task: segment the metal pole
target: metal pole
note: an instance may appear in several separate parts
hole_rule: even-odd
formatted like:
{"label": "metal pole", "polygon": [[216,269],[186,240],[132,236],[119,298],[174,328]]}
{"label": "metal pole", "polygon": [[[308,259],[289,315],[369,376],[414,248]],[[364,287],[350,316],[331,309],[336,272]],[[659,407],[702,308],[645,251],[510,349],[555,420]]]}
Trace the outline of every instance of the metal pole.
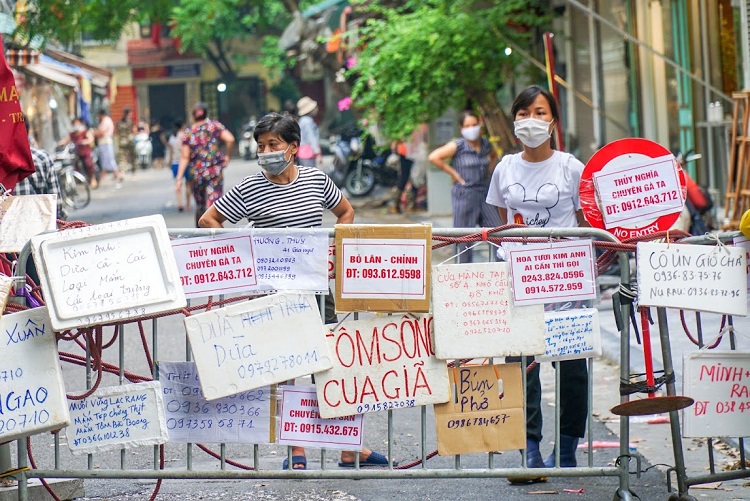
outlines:
{"label": "metal pole", "polygon": [[[713,167],[715,163],[714,158],[714,129],[710,117],[708,117],[708,106],[712,101],[711,90],[708,86],[704,86],[704,112],[706,113],[707,155],[708,160],[707,167],[710,189],[716,189],[716,173]],[[708,15],[706,2],[699,2],[700,22],[701,57],[702,61],[702,71],[707,82],[710,78],[708,29]]]}
{"label": "metal pole", "polygon": [[[604,109],[604,99],[602,69],[603,67],[600,48],[601,42],[601,35],[599,25],[596,21],[593,16],[588,16],[590,63],[592,94],[592,100],[598,109]],[[593,131],[597,149],[601,147],[605,144],[606,136],[605,122],[602,116],[594,111],[593,114]],[[589,9],[596,12],[598,2],[595,0],[589,0]]]}

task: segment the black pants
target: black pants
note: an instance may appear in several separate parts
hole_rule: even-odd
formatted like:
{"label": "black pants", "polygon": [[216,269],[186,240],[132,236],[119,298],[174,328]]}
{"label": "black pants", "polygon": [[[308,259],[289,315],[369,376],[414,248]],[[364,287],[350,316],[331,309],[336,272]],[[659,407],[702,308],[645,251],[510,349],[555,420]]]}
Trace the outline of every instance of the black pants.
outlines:
{"label": "black pants", "polygon": [[[585,359],[555,362],[552,365],[560,372],[560,433],[566,435],[582,438],[585,434],[588,406],[588,378],[587,363]],[[542,441],[542,429],[543,421],[541,405],[540,365],[537,365],[527,373],[526,394],[526,410],[527,438],[538,442]],[[506,362],[520,362],[522,357],[507,357]],[[527,363],[531,363],[535,358],[527,357]]]}

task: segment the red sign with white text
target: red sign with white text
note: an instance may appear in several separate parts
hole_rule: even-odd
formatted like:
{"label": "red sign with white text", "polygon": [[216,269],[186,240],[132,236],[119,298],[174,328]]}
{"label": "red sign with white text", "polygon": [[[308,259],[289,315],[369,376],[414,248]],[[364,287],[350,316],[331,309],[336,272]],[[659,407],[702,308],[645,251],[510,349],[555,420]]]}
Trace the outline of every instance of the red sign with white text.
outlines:
{"label": "red sign with white text", "polygon": [[653,141],[637,138],[630,138],[612,142],[597,151],[584,168],[580,184],[581,207],[588,222],[594,227],[607,230],[621,240],[664,231],[670,228],[677,220],[684,205],[686,193],[686,177],[681,167],[667,149]]}

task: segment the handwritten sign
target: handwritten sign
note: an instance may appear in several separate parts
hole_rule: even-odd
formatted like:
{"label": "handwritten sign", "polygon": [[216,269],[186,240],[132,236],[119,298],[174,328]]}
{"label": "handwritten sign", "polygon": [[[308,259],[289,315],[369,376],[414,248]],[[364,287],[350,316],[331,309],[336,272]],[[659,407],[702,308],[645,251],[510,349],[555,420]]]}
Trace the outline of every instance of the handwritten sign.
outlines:
{"label": "handwritten sign", "polygon": [[645,306],[659,306],[747,316],[747,279],[745,274],[747,265],[744,249],[722,246],[676,245],[642,242],[637,244],[637,269],[639,289],[638,303]]}
{"label": "handwritten sign", "polygon": [[68,425],[70,421],[61,371],[58,358],[56,338],[47,313],[47,308],[42,307],[2,316],[0,320],[0,328],[3,332],[2,357],[0,364],[0,441],[10,441],[20,437],[62,428]]}
{"label": "handwritten sign", "polygon": [[511,265],[513,298],[516,305],[525,305],[596,299],[596,285],[594,274],[593,246],[590,240],[578,240],[576,241],[552,242],[511,247],[508,253]]}
{"label": "handwritten sign", "polygon": [[70,230],[54,234],[38,235],[32,238],[32,249],[37,268],[41,270],[40,277],[42,289],[49,305],[52,325],[57,330],[128,320],[184,307],[186,300],[181,286],[164,219],[160,214]]}
{"label": "handwritten sign", "polygon": [[320,417],[315,386],[283,386],[282,391],[282,400],[280,413],[279,444],[304,446],[348,450],[363,450],[363,415],[346,416],[330,419],[324,419]]}
{"label": "handwritten sign", "polygon": [[745,251],[746,263],[747,287],[748,299],[750,302],[750,240],[746,237],[742,236],[734,237],[733,242],[735,246]]}
{"label": "handwritten sign", "polygon": [[713,351],[707,352],[702,351],[684,356],[683,386],[685,395],[694,399],[694,405],[684,410],[683,437],[742,437],[750,435],[750,352],[728,351]]}
{"label": "handwritten sign", "polygon": [[544,311],[542,305],[514,306],[511,297],[509,263],[494,263],[452,264],[433,267],[432,278],[435,353],[437,358],[442,359],[507,356],[536,355],[544,352]]}
{"label": "handwritten sign", "polygon": [[25,195],[5,198],[0,204],[0,253],[16,253],[21,251],[26,243],[34,236],[44,232],[56,230],[57,208],[56,195]]}
{"label": "handwritten sign", "polygon": [[428,312],[430,300],[431,226],[427,225],[336,225],[336,312],[359,311],[375,311],[392,312],[409,311]]}
{"label": "handwritten sign", "polygon": [[601,338],[598,314],[598,310],[593,308],[545,312],[544,317],[546,328],[545,341],[546,347],[544,355],[540,356],[538,360],[557,361],[599,357],[602,353]]}
{"label": "handwritten sign", "polygon": [[209,402],[204,397],[200,385],[196,368],[194,362],[159,362],[159,379],[162,386],[166,425],[170,442],[203,443],[248,443],[253,444],[268,443],[273,442],[271,404],[272,398],[270,386],[247,391]]}
{"label": "handwritten sign", "polygon": [[72,423],[67,429],[68,446],[74,454],[90,453],[122,448],[132,448],[140,446],[164,444],[167,440],[167,432],[165,424],[160,383],[155,381],[104,388],[86,398],[69,402],[69,409]]}
{"label": "handwritten sign", "polygon": [[328,229],[299,229],[286,228],[282,229],[251,229],[253,247],[255,256],[259,290],[322,292],[328,292],[328,273],[327,269],[329,233]]}
{"label": "handwritten sign", "polygon": [[449,455],[525,448],[525,424],[521,372],[520,364],[459,367],[451,371],[452,396],[448,402],[434,406],[438,451],[439,455]]}
{"label": "handwritten sign", "polygon": [[432,338],[432,316],[403,315],[342,322],[337,328],[326,335],[330,351],[334,356],[332,369],[316,375],[316,386],[321,417],[330,418],[444,402],[449,399],[447,364],[435,357]]}
{"label": "handwritten sign", "polygon": [[291,293],[280,293],[187,317],[184,321],[205,397],[208,401],[329,369],[332,365],[325,338],[324,329],[315,296]]}
{"label": "handwritten sign", "polygon": [[649,221],[661,216],[680,212],[684,204],[676,163],[673,155],[670,154],[644,161],[635,161],[620,168],[597,172],[593,177],[600,204],[602,215],[606,229]]}

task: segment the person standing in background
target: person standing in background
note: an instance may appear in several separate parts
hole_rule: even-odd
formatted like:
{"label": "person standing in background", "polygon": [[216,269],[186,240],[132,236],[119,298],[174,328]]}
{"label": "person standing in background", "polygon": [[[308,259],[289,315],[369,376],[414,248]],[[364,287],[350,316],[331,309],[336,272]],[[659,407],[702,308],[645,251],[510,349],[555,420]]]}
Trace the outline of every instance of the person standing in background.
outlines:
{"label": "person standing in background", "polygon": [[150,130],[149,137],[152,147],[152,161],[155,169],[163,169],[165,160],[167,141],[164,131],[162,128],[160,123],[156,120],[152,120]]}
{"label": "person standing in background", "polygon": [[75,146],[75,151],[77,155],[84,167],[86,176],[91,188],[95,190],[98,186],[98,182],[96,178],[96,169],[93,158],[93,148],[95,139],[93,134],[80,117],[73,118],[73,128],[67,137],[57,144],[60,146],[71,141]]}
{"label": "person standing in background", "polygon": [[[183,120],[177,120],[174,125],[174,129],[168,140],[167,155],[168,153],[168,160],[171,166],[174,179],[176,180],[178,171],[183,138],[185,131],[185,124]],[[184,204],[183,203],[182,190],[176,188],[176,196],[178,211],[181,212],[186,209],[191,211],[192,183],[192,174],[190,169],[186,169],[185,175]]]}
{"label": "person standing in background", "polygon": [[319,132],[318,127],[313,118],[318,112],[318,107],[317,102],[306,96],[297,101],[297,110],[299,117],[298,122],[301,133],[300,145],[297,154],[298,165],[316,167],[322,160],[322,151],[319,142]]}
{"label": "person standing in background", "polygon": [[[231,152],[235,141],[234,136],[220,122],[209,119],[208,114],[208,107],[206,103],[200,102],[194,105],[192,110],[193,124],[191,128],[185,131],[183,137],[180,158],[176,180],[176,191],[182,190],[183,180],[187,169],[191,169],[193,176],[193,194],[196,206],[195,222],[197,227],[201,216],[223,195],[223,169],[229,164]],[[225,151],[221,152],[220,145],[222,141],[225,146]]]}
{"label": "person standing in background", "polygon": [[135,156],[133,139],[135,131],[134,123],[130,117],[131,113],[131,109],[127,107],[123,109],[123,115],[116,125],[117,148],[117,164],[125,171],[129,168],[134,174],[136,169],[135,162]]}
{"label": "person standing in background", "polygon": [[[562,228],[589,226],[583,215],[579,197],[579,187],[583,164],[572,155],[552,148],[552,133],[560,120],[556,101],[548,91],[538,86],[530,86],[519,93],[512,106],[515,134],[523,145],[523,152],[505,156],[493,173],[486,202],[496,207],[502,221],[534,227]],[[560,441],[557,445],[560,453],[560,467],[573,467],[577,466],[576,451],[578,442],[585,434],[588,403],[588,376],[586,359],[555,362],[556,369],[560,371]],[[540,450],[543,421],[541,403],[540,365],[536,365],[528,371],[526,388],[527,454],[527,468],[555,467],[555,452],[542,461]],[[508,357],[508,362],[519,362],[521,357]]]}
{"label": "person standing in background", "polygon": [[98,111],[99,124],[94,134],[98,141],[99,159],[102,170],[112,174],[116,184],[116,188],[120,188],[123,177],[119,170],[115,157],[113,138],[115,129],[114,123],[103,108]]}
{"label": "person standing in background", "polygon": [[[457,228],[472,228],[476,226],[494,228],[502,225],[496,209],[487,204],[486,200],[490,177],[497,162],[497,156],[487,139],[482,136],[482,124],[478,115],[471,111],[464,111],[460,116],[461,137],[438,148],[429,154],[428,160],[438,168],[451,176],[453,183],[452,191],[453,225]],[[466,263],[472,261],[472,250],[465,244],[460,244],[459,262]],[[453,167],[446,162],[453,158]]]}

